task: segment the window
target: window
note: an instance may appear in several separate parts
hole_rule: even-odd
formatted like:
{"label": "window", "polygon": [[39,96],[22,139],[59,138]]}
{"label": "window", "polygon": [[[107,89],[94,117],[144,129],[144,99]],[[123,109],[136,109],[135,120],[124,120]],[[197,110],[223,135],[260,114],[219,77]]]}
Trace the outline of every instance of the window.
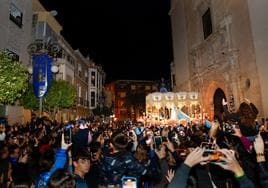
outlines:
{"label": "window", "polygon": [[155,91],[157,91],[157,86],[153,85],[155,86],[152,86],[152,90]]}
{"label": "window", "polygon": [[32,18],[32,28],[36,28],[35,27],[38,21],[38,14],[34,14]]}
{"label": "window", "polygon": [[93,90],[91,93],[91,105],[90,103],[91,107],[95,107],[95,92]]}
{"label": "window", "polygon": [[147,85],[146,87],[145,85],[145,89],[146,91],[151,90],[151,86]]}
{"label": "window", "polygon": [[85,77],[85,81],[88,82],[88,72],[86,70],[84,73]]}
{"label": "window", "polygon": [[78,74],[81,79],[82,76],[82,68],[80,64],[78,64]]}
{"label": "window", "polygon": [[95,72],[91,72],[91,86],[96,86],[96,73]]}
{"label": "window", "polygon": [[10,20],[14,22],[15,24],[21,28],[22,26],[23,15],[21,11],[12,3],[11,2],[10,11],[10,17],[9,15]]}
{"label": "window", "polygon": [[121,98],[125,98],[126,96],[126,92],[120,92],[120,94],[119,94]]}
{"label": "window", "polygon": [[209,7],[205,13],[204,13],[202,17],[203,29],[204,39],[206,39],[212,32],[212,25],[211,14],[210,9]]}
{"label": "window", "polygon": [[173,86],[176,86],[176,81],[175,74],[172,74],[172,78]]}

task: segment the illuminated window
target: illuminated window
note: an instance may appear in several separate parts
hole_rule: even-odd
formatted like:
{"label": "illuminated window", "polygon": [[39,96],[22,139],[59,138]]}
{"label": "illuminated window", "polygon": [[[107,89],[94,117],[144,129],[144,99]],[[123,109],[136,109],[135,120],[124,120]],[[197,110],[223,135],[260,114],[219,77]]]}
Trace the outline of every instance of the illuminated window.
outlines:
{"label": "illuminated window", "polygon": [[151,90],[151,86],[147,85],[146,87],[145,85],[145,90]]}
{"label": "illuminated window", "polygon": [[91,72],[91,86],[96,86],[96,73],[95,72]]}
{"label": "illuminated window", "polygon": [[11,21],[12,21],[18,26],[21,28],[22,27],[23,13],[12,3],[11,2],[10,9],[10,13],[9,17]]}
{"label": "illuminated window", "polygon": [[78,73],[79,77],[82,77],[82,68],[80,64],[78,64]]}
{"label": "illuminated window", "polygon": [[126,92],[120,92],[120,96],[121,98],[125,98],[126,96]]}

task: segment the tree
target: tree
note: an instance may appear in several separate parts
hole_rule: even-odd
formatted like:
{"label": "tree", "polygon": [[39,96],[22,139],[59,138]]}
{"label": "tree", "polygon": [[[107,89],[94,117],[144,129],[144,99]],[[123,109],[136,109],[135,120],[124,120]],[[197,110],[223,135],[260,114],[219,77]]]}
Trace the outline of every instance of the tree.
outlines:
{"label": "tree", "polygon": [[26,67],[25,67],[19,62],[15,60],[6,52],[0,52],[0,103],[3,104],[13,104],[16,100],[16,99],[20,98],[25,91],[26,91],[28,84],[28,75]]}
{"label": "tree", "polygon": [[72,107],[74,104],[76,97],[76,90],[74,86],[69,82],[64,80],[60,80],[58,81],[52,81],[51,85],[47,94],[44,99],[44,107],[52,116],[54,118],[56,114],[60,109]]}
{"label": "tree", "polygon": [[21,99],[21,104],[24,108],[33,110],[37,110],[39,108],[39,104],[38,99],[35,95],[33,90],[33,86],[31,85],[29,85],[29,89],[25,92]]}
{"label": "tree", "polygon": [[[53,80],[47,94],[45,95],[43,105],[43,109],[47,111],[54,120],[56,114],[60,109],[72,107],[74,104],[76,97],[76,90],[74,86],[69,82],[64,80],[55,81]],[[39,109],[39,103],[38,99],[34,94],[33,87],[29,85],[29,89],[22,98],[21,100],[21,104],[22,104],[24,108],[35,110]]]}

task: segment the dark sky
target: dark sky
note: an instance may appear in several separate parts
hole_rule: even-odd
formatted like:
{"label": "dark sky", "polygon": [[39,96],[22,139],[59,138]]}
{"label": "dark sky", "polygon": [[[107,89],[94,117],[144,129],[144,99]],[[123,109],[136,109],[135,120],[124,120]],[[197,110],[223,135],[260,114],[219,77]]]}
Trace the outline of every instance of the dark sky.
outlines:
{"label": "dark sky", "polygon": [[57,10],[58,14],[56,18],[64,28],[62,34],[71,45],[75,49],[79,48],[83,55],[90,54],[96,63],[103,65],[105,71],[107,75],[107,81],[121,79],[154,80],[160,80],[161,77],[169,78],[170,73],[169,66],[172,59],[172,50],[170,20],[168,13],[169,9],[169,0],[90,0],[76,0],[72,1],[66,0],[39,0],[48,10]]}

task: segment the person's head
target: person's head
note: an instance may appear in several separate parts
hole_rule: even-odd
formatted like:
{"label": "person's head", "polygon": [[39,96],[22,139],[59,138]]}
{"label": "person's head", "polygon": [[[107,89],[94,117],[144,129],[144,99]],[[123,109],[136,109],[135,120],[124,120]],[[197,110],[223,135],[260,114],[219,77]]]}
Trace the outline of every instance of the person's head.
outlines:
{"label": "person's head", "polygon": [[10,156],[15,158],[19,158],[20,154],[20,149],[18,145],[10,145],[9,148],[9,152]]}
{"label": "person's head", "polygon": [[144,141],[142,142],[138,145],[134,155],[136,159],[143,162],[148,160],[147,147],[145,142]]}
{"label": "person's head", "polygon": [[244,102],[242,104],[241,102],[238,112],[242,123],[251,124],[253,124],[256,118],[257,117],[255,113],[253,113],[253,112],[250,105],[248,103]]}
{"label": "person's head", "polygon": [[73,162],[74,170],[77,175],[84,176],[90,169],[90,153],[85,149],[83,149],[81,150],[75,154],[73,158]]}
{"label": "person's head", "polygon": [[46,172],[50,170],[54,163],[54,159],[55,151],[54,153],[53,149],[48,149],[47,151],[42,154],[40,158],[39,163],[38,162],[40,172]]}
{"label": "person's head", "polygon": [[75,187],[75,179],[73,175],[67,171],[66,171],[62,169],[59,169],[55,171],[50,178],[47,185],[47,188],[71,188]]}
{"label": "person's head", "polygon": [[125,150],[128,145],[128,140],[127,136],[120,131],[116,131],[118,132],[114,132],[111,137],[111,143],[114,148],[115,149],[120,151]]}
{"label": "person's head", "polygon": [[4,146],[1,146],[0,151],[0,159],[7,159],[9,156],[9,151],[7,146],[6,145],[2,145]]}

